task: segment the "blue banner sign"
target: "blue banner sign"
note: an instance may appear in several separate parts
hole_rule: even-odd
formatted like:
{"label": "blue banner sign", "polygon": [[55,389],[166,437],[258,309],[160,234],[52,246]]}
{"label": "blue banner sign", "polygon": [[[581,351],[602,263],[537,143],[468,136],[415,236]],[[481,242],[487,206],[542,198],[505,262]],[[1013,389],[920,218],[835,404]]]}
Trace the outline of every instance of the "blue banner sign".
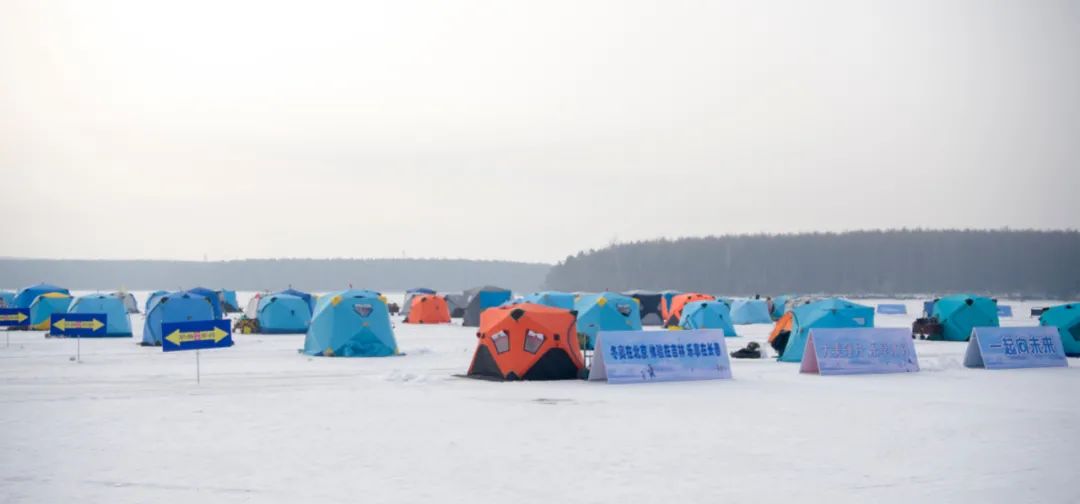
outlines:
{"label": "blue banner sign", "polygon": [[1050,326],[1038,327],[978,327],[972,330],[963,365],[970,368],[1006,369],[1052,367],[1067,367],[1068,363],[1064,352],[1058,328]]}
{"label": "blue banner sign", "polygon": [[103,313],[55,313],[50,315],[49,336],[70,337],[98,337],[106,335],[107,315]]}
{"label": "blue banner sign", "polygon": [[1013,315],[1012,307],[1009,305],[998,305],[997,307],[998,317],[1012,317]]}
{"label": "blue banner sign", "polygon": [[823,375],[839,375],[918,372],[919,366],[910,329],[900,328],[846,328],[830,329],[823,328],[810,330],[801,364],[800,373],[817,373]]}
{"label": "blue banner sign", "polygon": [[0,326],[24,326],[29,325],[30,314],[28,308],[0,308]]}
{"label": "blue banner sign", "polygon": [[877,304],[877,313],[885,315],[906,315],[907,313],[906,305],[902,304]]}
{"label": "blue banner sign", "polygon": [[213,320],[167,323],[162,323],[162,332],[163,336],[162,348],[164,352],[220,348],[228,347],[234,345],[231,336],[231,321],[227,319],[219,320]]}
{"label": "blue banner sign", "polygon": [[731,379],[732,373],[723,330],[708,329],[704,330],[657,331],[601,331],[598,335],[595,354],[589,376],[590,381],[607,381],[611,383],[627,383],[720,379]]}

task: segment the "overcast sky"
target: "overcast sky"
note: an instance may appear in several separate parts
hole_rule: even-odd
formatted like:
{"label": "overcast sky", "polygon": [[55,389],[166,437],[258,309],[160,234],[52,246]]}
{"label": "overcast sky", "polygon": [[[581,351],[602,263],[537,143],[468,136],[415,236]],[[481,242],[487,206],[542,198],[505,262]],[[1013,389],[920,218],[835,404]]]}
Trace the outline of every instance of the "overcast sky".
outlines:
{"label": "overcast sky", "polygon": [[617,240],[714,234],[908,227],[1080,228],[1080,2],[1024,1],[553,1],[472,0],[304,2],[8,0],[0,3],[0,173],[3,256],[84,258],[417,257],[450,257],[551,261]]}

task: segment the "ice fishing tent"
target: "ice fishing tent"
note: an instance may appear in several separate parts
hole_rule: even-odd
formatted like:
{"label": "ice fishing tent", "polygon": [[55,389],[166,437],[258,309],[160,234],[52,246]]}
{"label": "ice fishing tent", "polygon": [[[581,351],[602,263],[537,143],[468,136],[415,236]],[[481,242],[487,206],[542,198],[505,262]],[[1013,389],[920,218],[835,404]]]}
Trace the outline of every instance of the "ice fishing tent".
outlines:
{"label": "ice fishing tent", "polygon": [[405,293],[401,310],[401,314],[403,317],[407,317],[411,308],[413,299],[418,296],[423,295],[433,295],[437,292],[428,288],[413,288],[407,290]]}
{"label": "ice fishing tent", "polygon": [[737,335],[731,320],[730,310],[727,304],[719,301],[695,301],[684,305],[678,327],[689,330],[700,329],[723,329],[725,337],[733,337]]}
{"label": "ice fishing tent", "polygon": [[463,293],[458,294],[447,294],[442,296],[446,302],[450,311],[451,317],[459,318],[463,317],[469,302],[468,296]]}
{"label": "ice fishing tent", "polygon": [[771,323],[773,322],[767,301],[760,299],[733,299],[730,306],[731,314],[731,318],[734,324],[752,324]]}
{"label": "ice fishing tent", "polygon": [[221,292],[202,287],[197,287],[187,291],[189,292],[203,296],[211,303],[214,311],[214,319],[220,319],[223,315],[223,304]]}
{"label": "ice fishing tent", "polygon": [[1040,316],[1040,326],[1052,326],[1057,328],[1060,334],[1064,351],[1068,357],[1080,357],[1080,303],[1071,303],[1047,308]]}
{"label": "ice fishing tent", "polygon": [[128,308],[125,303],[124,298],[118,297],[114,294],[94,293],[76,298],[69,308],[67,313],[84,314],[105,314],[105,337],[132,337],[132,328]]}
{"label": "ice fishing tent", "polygon": [[577,322],[576,326],[579,339],[586,349],[593,349],[599,332],[604,331],[617,331],[638,330],[642,328],[638,303],[634,298],[611,292],[583,295],[576,300]]}
{"label": "ice fishing tent", "polygon": [[575,379],[583,372],[584,364],[575,327],[575,316],[570,312],[560,308],[527,303],[489,309],[483,312],[477,336],[478,345],[467,374],[472,377],[502,380],[548,380]]}
{"label": "ice fishing tent", "polygon": [[137,301],[135,297],[132,293],[124,291],[119,291],[112,294],[116,298],[120,299],[125,309],[126,313],[130,314],[139,313],[139,309]]}
{"label": "ice fishing tent", "polygon": [[259,296],[256,308],[256,318],[259,332],[271,334],[292,333],[302,333],[307,331],[312,317],[310,306],[306,300],[300,297],[280,292],[271,294]]}
{"label": "ice fishing tent", "polygon": [[242,311],[242,310],[237,298],[237,294],[235,290],[223,289],[221,293],[223,304],[223,311],[226,313],[236,313]]}
{"label": "ice fishing tent", "polygon": [[29,308],[38,296],[48,293],[58,293],[70,295],[69,290],[64,288],[49,284],[41,283],[36,285],[21,289],[16,295],[12,306],[16,308]]}
{"label": "ice fishing tent", "polygon": [[667,290],[661,292],[661,301],[660,308],[663,324],[665,324],[671,319],[671,307],[675,296],[682,294],[680,291]]}
{"label": "ice fishing tent", "polygon": [[967,341],[974,327],[1000,327],[996,301],[990,298],[966,294],[959,294],[940,298],[934,302],[932,316],[936,318],[942,327],[941,333],[930,338],[950,341]]}
{"label": "ice fishing tent", "polygon": [[398,349],[385,299],[379,293],[366,290],[346,290],[321,296],[316,304],[316,308],[305,339],[304,353],[308,355],[348,357],[377,357],[397,355]]}
{"label": "ice fishing tent", "polygon": [[[785,362],[800,362],[802,358],[807,339],[812,328],[851,328],[874,327],[874,308],[857,304],[847,300],[838,298],[829,298],[796,307],[791,311],[790,324],[790,331],[779,360]],[[778,325],[784,321],[783,317]]]}
{"label": "ice fishing tent", "polygon": [[793,297],[789,295],[780,295],[771,299],[770,314],[772,320],[775,321],[779,320],[787,310],[787,301]]}
{"label": "ice fishing tent", "polygon": [[535,292],[523,297],[520,301],[524,303],[536,304],[546,306],[568,310],[573,310],[575,297],[573,294],[564,292],[552,291]]}
{"label": "ice fishing tent", "polygon": [[665,323],[666,326],[678,326],[682,315],[682,311],[686,304],[696,301],[714,301],[715,297],[707,294],[697,293],[685,293],[679,294],[672,297],[667,309]]}
{"label": "ice fishing tent", "polygon": [[422,294],[412,297],[411,305],[408,316],[404,320],[405,323],[419,324],[432,324],[449,323],[451,320],[449,309],[446,302],[443,298],[433,294]]}
{"label": "ice fishing tent", "polygon": [[212,320],[216,318],[211,300],[203,296],[190,291],[178,291],[164,294],[155,298],[153,302],[147,310],[141,344],[145,346],[160,346],[163,342],[162,323],[168,323]]}
{"label": "ice fishing tent", "polygon": [[503,288],[491,286],[473,288],[465,292],[469,297],[469,302],[466,308],[463,318],[463,325],[475,327],[479,326],[481,313],[486,309],[502,305],[512,297],[511,291]]}
{"label": "ice fishing tent", "polygon": [[10,291],[0,291],[0,307],[12,307],[17,293]]}
{"label": "ice fishing tent", "polygon": [[643,326],[658,326],[663,325],[661,306],[663,298],[663,293],[638,290],[622,293],[637,300],[639,305],[639,310],[641,317]]}
{"label": "ice fishing tent", "polygon": [[72,296],[68,294],[59,292],[49,292],[37,296],[29,307],[30,311],[30,323],[31,329],[38,330],[49,330],[50,320],[52,314],[66,313],[72,301]]}
{"label": "ice fishing tent", "polygon": [[162,296],[168,294],[168,291],[158,290],[151,293],[147,299],[144,308],[144,312],[147,313],[149,312],[151,306]]}
{"label": "ice fishing tent", "polygon": [[316,301],[317,303],[317,297],[310,293],[295,289],[290,286],[289,288],[281,291],[277,294],[289,295],[301,298],[304,302],[308,304],[309,311],[314,312]]}

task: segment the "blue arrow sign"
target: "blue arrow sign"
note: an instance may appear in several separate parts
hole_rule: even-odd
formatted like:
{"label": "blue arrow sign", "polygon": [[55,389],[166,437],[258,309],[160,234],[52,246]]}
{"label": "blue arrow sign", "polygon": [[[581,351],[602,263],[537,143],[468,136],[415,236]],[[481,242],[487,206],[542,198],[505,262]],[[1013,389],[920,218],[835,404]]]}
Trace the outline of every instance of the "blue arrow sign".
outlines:
{"label": "blue arrow sign", "polygon": [[162,323],[162,331],[163,337],[162,348],[164,352],[220,348],[228,347],[234,345],[231,336],[231,321],[227,319],[221,320],[213,320],[167,323]]}
{"label": "blue arrow sign", "polygon": [[65,337],[77,336],[81,337],[94,336],[105,336],[106,332],[107,320],[106,314],[80,313],[55,313],[50,315],[49,335]]}
{"label": "blue arrow sign", "polygon": [[0,326],[24,326],[29,325],[30,314],[28,308],[0,308]]}

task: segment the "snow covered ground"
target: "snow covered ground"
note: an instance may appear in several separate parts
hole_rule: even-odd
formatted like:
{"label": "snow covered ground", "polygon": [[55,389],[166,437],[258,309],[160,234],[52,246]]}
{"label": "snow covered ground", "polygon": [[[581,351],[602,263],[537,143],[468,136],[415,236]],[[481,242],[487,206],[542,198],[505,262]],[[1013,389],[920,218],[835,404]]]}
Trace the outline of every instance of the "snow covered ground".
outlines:
{"label": "snow covered ground", "polygon": [[[135,339],[82,340],[82,363],[73,362],[76,341],[43,338],[41,332],[10,332],[10,347],[0,340],[0,503],[374,502],[514,503],[593,502],[1003,502],[1080,503],[1080,489],[1073,480],[1080,457],[1080,362],[1072,358],[1068,369],[993,371],[964,369],[961,358],[966,344],[917,341],[922,372],[918,374],[824,377],[799,374],[797,365],[771,361],[733,361],[734,381],[613,385],[586,382],[498,383],[454,377],[467,369],[475,346],[475,329],[458,326],[414,326],[397,323],[396,334],[404,356],[378,359],[311,358],[298,353],[304,335],[236,335],[234,348],[201,352],[202,384],[195,384],[194,353],[138,347],[143,317],[134,316]],[[730,350],[765,339],[771,326],[738,326],[741,337],[727,339]],[[1004,325],[1036,325],[1028,310],[1047,302],[1008,302],[1017,314]],[[877,316],[877,325],[909,327],[922,302],[910,300],[908,316]]]}

